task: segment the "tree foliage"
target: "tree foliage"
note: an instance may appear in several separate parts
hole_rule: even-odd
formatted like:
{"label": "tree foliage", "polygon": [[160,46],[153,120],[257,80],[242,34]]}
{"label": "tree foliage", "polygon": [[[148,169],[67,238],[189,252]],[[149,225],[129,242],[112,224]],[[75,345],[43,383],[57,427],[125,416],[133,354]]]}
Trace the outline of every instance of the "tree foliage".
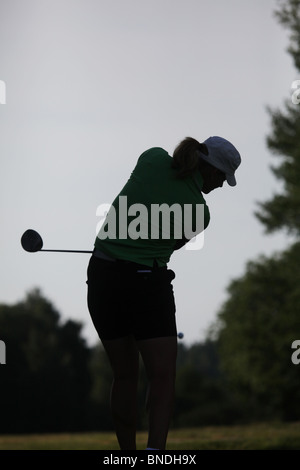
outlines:
{"label": "tree foliage", "polygon": [[219,339],[219,351],[224,372],[226,376],[231,383],[234,391],[244,399],[248,398],[248,409],[252,406],[251,413],[253,417],[264,419],[276,418],[284,420],[300,419],[300,402],[299,371],[291,360],[292,351],[291,346],[300,330],[300,320],[299,316],[300,306],[300,271],[299,267],[300,253],[300,243],[297,243],[285,252],[269,258],[263,257],[258,261],[249,263],[245,275],[241,278],[233,281],[228,288],[229,297],[219,313],[218,317]]}
{"label": "tree foliage", "polygon": [[[271,119],[271,131],[267,138],[267,145],[270,150],[280,161],[278,165],[272,165],[271,169],[276,178],[282,183],[281,189],[268,201],[259,203],[259,208],[255,213],[258,219],[264,224],[265,228],[268,233],[283,229],[289,233],[299,237],[300,233],[300,148],[299,144],[300,130],[300,105],[293,104],[289,98],[284,105],[284,110],[267,108]],[[276,13],[276,15],[282,25],[289,29],[290,33],[290,44],[288,51],[292,56],[297,71],[300,72],[300,0],[289,0],[285,3],[281,3],[281,7]]]}
{"label": "tree foliage", "polygon": [[[234,281],[230,287],[230,298],[224,306],[218,322],[222,323],[218,341],[210,340],[187,347],[183,343],[179,344],[175,407],[172,426],[177,427],[241,423],[253,418],[278,417],[291,420],[299,413],[298,379],[296,367],[291,368],[291,342],[298,327],[297,313],[300,305],[299,278],[295,276],[300,245],[290,251],[276,258],[249,264],[248,271],[242,279]],[[0,433],[56,432],[102,430],[113,430],[109,403],[112,374],[108,359],[100,343],[93,347],[88,347],[81,335],[81,325],[69,320],[63,323],[58,312],[38,289],[27,293],[25,300],[10,306],[0,305],[0,336],[7,346],[7,364],[0,367],[0,392],[1,408]],[[147,386],[146,374],[141,365],[141,375],[138,393],[139,429],[147,429],[147,417],[145,409]]]}
{"label": "tree foliage", "polygon": [[40,290],[36,289],[28,293],[24,301],[12,306],[0,305],[0,331],[1,339],[5,341],[7,353],[7,365],[1,367],[0,395],[2,408],[0,424],[0,432],[31,432],[84,429],[85,424],[87,400],[90,384],[90,378],[87,372],[87,365],[89,358],[89,351],[84,340],[80,337],[81,325],[70,320],[63,324],[59,323],[60,315],[49,301],[43,297]]}
{"label": "tree foliage", "polygon": [[[234,396],[238,402],[245,403],[249,419],[267,419],[300,420],[300,404],[299,370],[292,360],[292,343],[300,337],[300,243],[299,241],[300,229],[300,105],[294,104],[290,100],[285,102],[284,110],[269,110],[271,118],[271,131],[267,139],[267,146],[280,161],[278,166],[272,165],[272,171],[281,184],[272,199],[260,204],[260,210],[255,214],[269,232],[283,229],[295,236],[296,242],[283,252],[248,263],[243,276],[231,282],[228,288],[228,298],[218,314],[218,320],[215,326],[215,336],[218,340],[221,366]],[[280,3],[276,16],[280,23],[290,31],[290,44],[288,51],[293,58],[296,69],[300,72],[300,0],[288,0]]]}
{"label": "tree foliage", "polygon": [[[50,301],[46,299],[38,289],[34,289],[26,295],[24,300],[14,305],[0,305],[0,339],[5,342],[7,353],[6,364],[0,366],[0,400],[1,406],[0,433],[29,433],[104,430],[114,430],[109,404],[112,373],[108,359],[100,342],[92,347],[88,347],[81,335],[81,324],[70,320],[63,323],[60,315]],[[178,394],[173,426],[212,424],[224,420],[230,423],[234,414],[227,411],[233,408],[223,386],[223,380],[219,372],[219,364],[214,342],[193,345],[189,348],[179,344],[177,388]],[[139,429],[146,429],[148,423],[145,406],[148,382],[141,362],[141,371],[138,392],[138,401]]]}
{"label": "tree foliage", "polygon": [[289,54],[292,56],[296,70],[300,71],[300,37],[299,33],[300,29],[300,0],[280,0],[278,10],[276,10],[275,14],[277,18],[282,25],[289,30],[290,36],[290,45],[288,49]]}
{"label": "tree foliage", "polygon": [[173,421],[173,425],[179,427],[190,426],[201,426],[207,424],[213,425],[226,424],[231,424],[243,421],[244,417],[243,409],[238,402],[233,400],[225,379],[220,370],[218,353],[215,342],[208,339],[203,343],[197,343],[187,348],[182,345],[179,346],[177,380],[175,410]]}

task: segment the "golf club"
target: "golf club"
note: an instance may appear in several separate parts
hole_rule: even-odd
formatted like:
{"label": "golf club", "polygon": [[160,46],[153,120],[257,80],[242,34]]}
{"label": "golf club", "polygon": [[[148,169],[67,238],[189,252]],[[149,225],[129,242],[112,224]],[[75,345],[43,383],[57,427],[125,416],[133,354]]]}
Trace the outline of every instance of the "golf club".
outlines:
{"label": "golf club", "polygon": [[[92,251],[80,250],[71,250],[43,249],[43,240],[39,233],[32,229],[27,229],[23,234],[21,238],[21,244],[24,250],[31,253],[40,251],[51,252],[76,253],[93,253]],[[184,335],[181,331],[177,335],[179,339],[183,339]]]}
{"label": "golf club", "polygon": [[47,249],[43,249],[43,242],[42,238],[38,232],[32,229],[27,229],[24,233],[21,238],[21,244],[24,250],[31,253],[39,251],[52,252],[75,253],[92,253],[92,251],[78,250],[67,250]]}

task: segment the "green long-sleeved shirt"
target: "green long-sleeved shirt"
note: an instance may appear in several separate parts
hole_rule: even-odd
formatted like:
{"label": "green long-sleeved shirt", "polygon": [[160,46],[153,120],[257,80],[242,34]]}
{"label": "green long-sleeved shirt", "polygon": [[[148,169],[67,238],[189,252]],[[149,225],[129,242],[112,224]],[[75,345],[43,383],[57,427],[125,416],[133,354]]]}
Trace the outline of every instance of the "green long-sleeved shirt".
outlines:
{"label": "green long-sleeved shirt", "polygon": [[143,153],[139,158],[130,178],[114,201],[102,226],[95,241],[95,247],[109,256],[117,259],[128,260],[152,267],[155,259],[159,266],[166,266],[180,239],[190,239],[205,229],[208,225],[210,218],[209,210],[201,192],[203,181],[199,171],[194,177],[179,179],[177,170],[172,167],[172,158],[163,148],[151,148]]}

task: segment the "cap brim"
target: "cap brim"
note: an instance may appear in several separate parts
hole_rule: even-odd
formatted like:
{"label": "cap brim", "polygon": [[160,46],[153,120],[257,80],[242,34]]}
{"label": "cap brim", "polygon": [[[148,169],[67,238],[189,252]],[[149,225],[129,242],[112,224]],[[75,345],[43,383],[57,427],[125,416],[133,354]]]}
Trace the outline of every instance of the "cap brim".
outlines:
{"label": "cap brim", "polygon": [[237,183],[235,177],[235,175],[234,174],[228,175],[227,173],[226,177],[227,183],[231,186],[235,186]]}

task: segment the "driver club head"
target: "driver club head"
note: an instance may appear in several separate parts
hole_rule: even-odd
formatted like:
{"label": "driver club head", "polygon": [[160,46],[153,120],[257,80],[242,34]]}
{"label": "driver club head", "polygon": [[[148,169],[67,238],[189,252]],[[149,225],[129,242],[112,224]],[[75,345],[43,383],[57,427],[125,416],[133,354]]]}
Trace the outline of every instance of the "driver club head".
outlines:
{"label": "driver club head", "polygon": [[43,241],[39,233],[32,229],[27,229],[24,233],[21,238],[21,244],[24,250],[28,252],[36,252],[41,250],[43,246]]}

